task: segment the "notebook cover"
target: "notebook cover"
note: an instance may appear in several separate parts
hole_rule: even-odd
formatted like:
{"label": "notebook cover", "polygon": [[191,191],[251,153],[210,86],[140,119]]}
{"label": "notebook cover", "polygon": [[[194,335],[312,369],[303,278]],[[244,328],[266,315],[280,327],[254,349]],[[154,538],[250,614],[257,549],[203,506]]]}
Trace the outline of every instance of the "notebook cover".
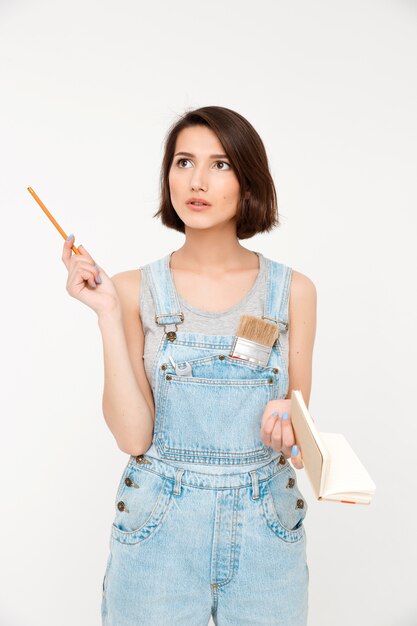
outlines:
{"label": "notebook cover", "polygon": [[297,390],[293,390],[291,396],[291,418],[296,444],[299,446],[305,470],[314,492],[317,499],[319,499],[325,482],[325,469],[330,460],[327,452],[312,418],[303,399],[301,391]]}

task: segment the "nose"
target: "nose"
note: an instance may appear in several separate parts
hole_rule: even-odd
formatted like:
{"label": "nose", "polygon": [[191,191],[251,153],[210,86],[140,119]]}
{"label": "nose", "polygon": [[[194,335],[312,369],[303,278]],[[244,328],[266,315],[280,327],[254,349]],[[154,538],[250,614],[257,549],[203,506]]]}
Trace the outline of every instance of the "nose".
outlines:
{"label": "nose", "polygon": [[198,183],[192,182],[191,187],[192,190],[197,192],[198,191],[200,190],[207,191],[206,187]]}
{"label": "nose", "polygon": [[200,171],[196,168],[193,173],[191,181],[191,187],[193,191],[202,189],[205,190],[207,189],[207,185],[205,181],[203,179],[203,175],[201,171]]}

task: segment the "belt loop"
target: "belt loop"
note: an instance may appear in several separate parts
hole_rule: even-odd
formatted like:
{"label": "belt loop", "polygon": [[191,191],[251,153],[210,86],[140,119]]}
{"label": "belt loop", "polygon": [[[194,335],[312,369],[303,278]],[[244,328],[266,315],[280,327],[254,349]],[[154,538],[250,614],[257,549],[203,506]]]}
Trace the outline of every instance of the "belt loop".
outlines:
{"label": "belt loop", "polygon": [[258,499],[259,497],[259,491],[258,476],[256,470],[254,470],[250,472],[252,483],[252,498],[254,499]]}
{"label": "belt loop", "polygon": [[181,491],[181,479],[183,472],[184,474],[184,469],[180,468],[178,468],[176,472],[175,483],[174,489],[173,492],[175,495],[180,495]]}

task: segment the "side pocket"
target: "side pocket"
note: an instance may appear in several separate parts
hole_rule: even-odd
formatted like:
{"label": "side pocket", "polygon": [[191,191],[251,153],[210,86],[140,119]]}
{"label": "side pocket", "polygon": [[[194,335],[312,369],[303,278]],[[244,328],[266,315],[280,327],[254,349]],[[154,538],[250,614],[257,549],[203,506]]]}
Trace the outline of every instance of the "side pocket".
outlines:
{"label": "side pocket", "polygon": [[112,527],[112,537],[119,542],[125,544],[134,544],[144,540],[154,533],[161,525],[167,514],[170,506],[174,483],[165,477],[132,465],[129,465],[127,474],[123,477],[125,486],[118,491],[119,497],[116,503],[117,512]]}
{"label": "side pocket", "polygon": [[123,471],[117,489],[115,499],[115,505],[119,501],[122,496],[124,490],[126,485],[125,484],[125,480],[128,474],[129,473],[131,460],[129,459],[126,466]]}
{"label": "side pocket", "polygon": [[275,475],[263,486],[261,500],[262,514],[268,526],[281,540],[292,543],[299,541],[304,537],[303,523],[307,513],[308,507],[307,503],[297,484],[295,471],[290,465],[286,470]]}

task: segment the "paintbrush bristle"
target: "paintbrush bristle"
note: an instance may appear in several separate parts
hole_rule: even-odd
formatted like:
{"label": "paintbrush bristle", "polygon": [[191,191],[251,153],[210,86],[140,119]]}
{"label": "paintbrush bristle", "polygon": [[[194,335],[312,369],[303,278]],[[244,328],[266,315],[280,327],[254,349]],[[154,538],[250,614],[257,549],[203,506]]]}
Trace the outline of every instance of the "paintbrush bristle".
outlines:
{"label": "paintbrush bristle", "polygon": [[264,320],[255,316],[247,315],[241,315],[238,329],[236,335],[238,336],[265,346],[271,347],[279,336],[279,327],[275,324]]}

